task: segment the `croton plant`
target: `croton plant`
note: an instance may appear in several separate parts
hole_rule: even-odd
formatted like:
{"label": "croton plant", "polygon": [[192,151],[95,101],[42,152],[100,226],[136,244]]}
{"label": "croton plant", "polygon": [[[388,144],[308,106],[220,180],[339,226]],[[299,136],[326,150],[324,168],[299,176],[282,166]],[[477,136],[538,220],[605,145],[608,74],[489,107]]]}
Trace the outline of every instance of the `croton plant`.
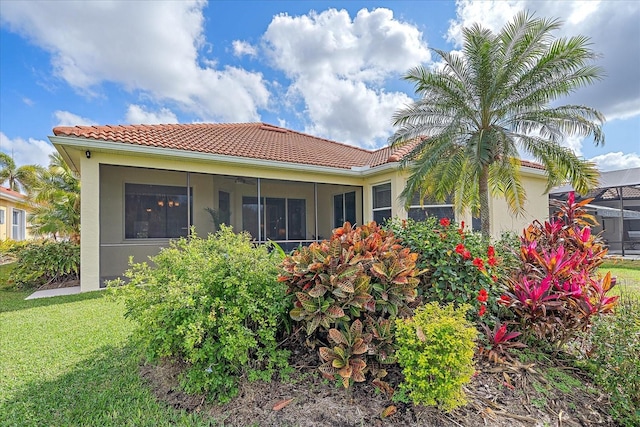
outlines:
{"label": "croton plant", "polygon": [[[320,354],[323,359],[335,368],[335,372],[325,363],[322,369],[323,374],[340,376],[347,387],[351,381],[363,381],[368,359],[383,363],[394,363],[393,335],[389,319],[412,314],[409,304],[417,297],[416,259],[418,255],[400,245],[392,232],[384,230],[374,222],[354,228],[347,221],[343,226],[336,229],[330,239],[303,247],[295,251],[283,261],[279,280],[287,284],[289,292],[295,295],[294,306],[290,312],[291,319],[301,323],[309,336],[322,343],[331,342],[335,347],[322,347]],[[366,338],[356,339],[355,334]]]}

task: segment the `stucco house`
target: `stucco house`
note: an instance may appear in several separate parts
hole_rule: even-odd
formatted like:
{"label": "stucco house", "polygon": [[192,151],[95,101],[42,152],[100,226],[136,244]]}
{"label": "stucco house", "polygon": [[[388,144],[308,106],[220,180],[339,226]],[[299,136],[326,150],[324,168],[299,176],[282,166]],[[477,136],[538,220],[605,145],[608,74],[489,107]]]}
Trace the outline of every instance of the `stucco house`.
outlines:
{"label": "stucco house", "polygon": [[[72,169],[81,175],[81,238],[82,292],[98,289],[108,279],[119,276],[126,269],[130,255],[140,262],[154,254],[172,238],[186,235],[191,226],[202,236],[215,230],[215,220],[232,225],[235,230],[247,230],[259,243],[274,239],[287,249],[330,236],[331,230],[347,220],[358,224],[393,217],[421,219],[427,214],[453,217],[453,205],[413,205],[407,211],[398,197],[405,184],[404,172],[399,170],[399,163],[406,150],[393,150],[388,147],[376,150],[367,150],[264,123],[210,124],[193,124],[55,127],[50,140]],[[491,200],[492,215],[491,224],[496,236],[505,230],[520,230],[533,219],[547,217],[546,176],[541,166],[524,162],[521,175],[528,197],[525,216],[511,218],[503,200]],[[472,223],[470,216],[456,219]]]}
{"label": "stucco house", "polygon": [[0,240],[10,239],[19,241],[27,239],[31,237],[30,228],[27,218],[29,211],[29,207],[25,195],[5,187],[0,187]]}

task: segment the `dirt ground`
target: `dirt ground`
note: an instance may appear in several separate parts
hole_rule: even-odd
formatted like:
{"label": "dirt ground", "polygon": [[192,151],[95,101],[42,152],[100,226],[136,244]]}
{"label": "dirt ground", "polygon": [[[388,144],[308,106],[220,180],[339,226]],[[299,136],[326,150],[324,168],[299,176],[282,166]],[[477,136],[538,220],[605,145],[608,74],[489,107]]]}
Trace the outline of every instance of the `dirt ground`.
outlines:
{"label": "dirt ground", "polygon": [[80,286],[80,282],[79,279],[72,279],[70,280],[56,281],[49,283],[47,283],[39,287],[37,290],[55,289],[62,288]]}
{"label": "dirt ground", "polygon": [[[232,426],[297,426],[304,427],[327,426],[423,426],[427,427],[494,426],[500,427],[535,426],[616,426],[615,422],[607,415],[608,397],[598,392],[577,369],[554,362],[553,370],[555,377],[548,374],[549,361],[543,370],[541,365],[516,363],[498,365],[488,362],[479,362],[476,367],[477,373],[465,389],[468,400],[467,405],[447,413],[432,407],[416,406],[393,401],[389,395],[372,385],[370,381],[356,384],[350,392],[323,379],[314,367],[318,361],[317,353],[309,350],[298,354],[290,360],[296,371],[288,381],[270,383],[241,381],[239,395],[226,405],[207,402],[206,396],[186,394],[179,389],[178,380],[182,366],[166,361],[156,365],[147,364],[140,366],[141,374],[153,390],[157,398],[176,408],[207,414],[221,424]],[[402,378],[399,370],[390,370],[386,380],[393,386]],[[384,411],[394,412],[395,406],[395,413],[386,417],[381,416]]]}

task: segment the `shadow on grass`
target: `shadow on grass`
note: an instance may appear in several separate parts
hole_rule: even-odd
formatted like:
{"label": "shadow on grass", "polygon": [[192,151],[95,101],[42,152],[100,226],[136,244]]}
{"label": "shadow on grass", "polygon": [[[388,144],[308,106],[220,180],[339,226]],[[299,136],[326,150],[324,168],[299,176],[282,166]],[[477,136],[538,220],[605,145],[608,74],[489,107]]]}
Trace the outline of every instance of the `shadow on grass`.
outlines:
{"label": "shadow on grass", "polygon": [[27,300],[24,299],[35,291],[34,290],[28,291],[2,290],[0,293],[0,313],[53,305],[87,300],[92,299],[100,298],[105,296],[105,292],[97,291],[71,295],[42,298]]}
{"label": "shadow on grass", "polygon": [[55,425],[102,426],[202,426],[217,425],[213,421],[200,415],[177,410],[157,401],[148,387],[142,383],[138,371],[138,357],[130,345],[122,348],[109,346],[100,348],[92,357],[80,363],[70,372],[50,381],[35,381],[27,384],[5,401],[0,400],[0,426],[32,426]]}

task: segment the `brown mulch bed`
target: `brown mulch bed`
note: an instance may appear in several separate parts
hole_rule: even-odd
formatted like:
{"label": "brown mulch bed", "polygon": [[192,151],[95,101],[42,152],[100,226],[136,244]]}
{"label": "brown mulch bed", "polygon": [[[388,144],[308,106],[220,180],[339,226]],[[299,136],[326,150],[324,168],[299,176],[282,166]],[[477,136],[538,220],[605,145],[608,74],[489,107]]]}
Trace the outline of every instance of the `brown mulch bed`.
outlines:
{"label": "brown mulch bed", "polygon": [[72,279],[60,281],[56,281],[48,283],[46,283],[38,288],[37,290],[57,289],[71,287],[80,286],[80,281],[76,278],[77,279]]}
{"label": "brown mulch bed", "polygon": [[[509,427],[516,426],[616,426],[608,413],[609,399],[596,389],[574,368],[555,362],[554,369],[575,379],[580,385],[564,390],[543,372],[543,368],[532,364],[515,363],[498,365],[483,361],[477,363],[477,373],[465,389],[468,399],[468,404],[447,414],[433,407],[417,406],[396,402],[369,382],[356,384],[350,392],[321,378],[315,367],[319,359],[314,351],[301,351],[299,347],[289,363],[297,369],[288,381],[251,382],[241,378],[238,396],[225,405],[209,402],[203,395],[188,395],[179,389],[179,376],[185,366],[165,360],[156,365],[145,364],[140,367],[141,375],[150,386],[158,399],[176,408],[208,415],[218,422],[231,426],[299,426],[304,427],[327,426],[438,426],[448,427],[485,426]],[[386,379],[391,384],[397,384],[401,376],[399,370],[391,369]],[[382,417],[382,412],[393,405],[397,411],[389,417]]]}

